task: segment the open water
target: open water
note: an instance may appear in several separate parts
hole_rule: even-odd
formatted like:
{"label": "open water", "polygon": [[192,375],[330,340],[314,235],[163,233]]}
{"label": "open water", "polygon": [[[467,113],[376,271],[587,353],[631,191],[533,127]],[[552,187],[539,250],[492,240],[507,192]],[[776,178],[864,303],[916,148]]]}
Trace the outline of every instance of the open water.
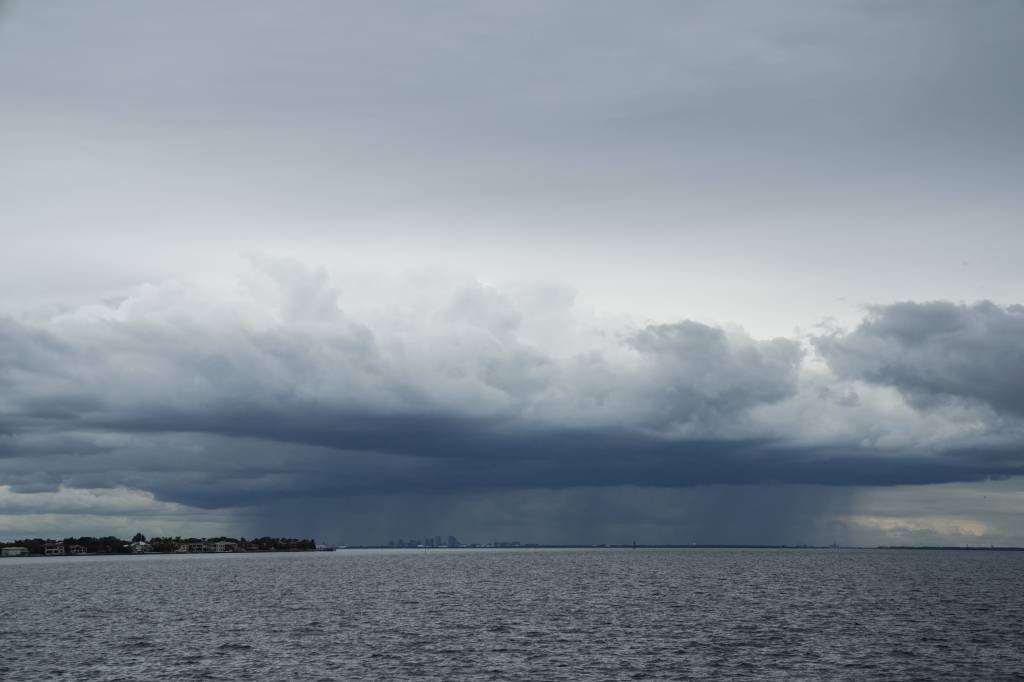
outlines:
{"label": "open water", "polygon": [[12,680],[333,680],[374,679],[498,680],[761,679],[1024,679],[1024,553],[969,551],[829,550],[604,550],[412,550],[290,554],[0,559],[0,678]]}

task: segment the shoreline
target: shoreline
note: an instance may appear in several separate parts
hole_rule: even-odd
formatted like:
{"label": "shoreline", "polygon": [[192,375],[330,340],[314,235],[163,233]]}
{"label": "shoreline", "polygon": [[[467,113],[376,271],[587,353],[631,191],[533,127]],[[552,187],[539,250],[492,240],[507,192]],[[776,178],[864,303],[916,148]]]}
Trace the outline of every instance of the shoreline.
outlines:
{"label": "shoreline", "polygon": [[757,550],[860,550],[864,551],[885,550],[999,552],[1024,552],[1024,547],[895,546],[829,546],[725,544],[673,545],[664,544],[654,545],[629,544],[589,545],[576,544],[554,545],[531,544],[517,547],[472,546],[456,547],[393,547],[385,545],[355,545],[341,546],[327,550],[319,549],[296,549],[208,552],[163,552],[121,553],[117,552],[103,553],[52,555],[35,554],[0,557],[0,559],[33,559],[107,557],[185,556],[255,555],[278,554],[313,554],[354,550],[375,550],[406,551],[427,550],[436,551],[455,550],[486,551],[490,550],[505,551],[573,549],[580,550],[595,550],[606,549],[623,550],[646,549],[697,550],[725,550],[734,549]]}

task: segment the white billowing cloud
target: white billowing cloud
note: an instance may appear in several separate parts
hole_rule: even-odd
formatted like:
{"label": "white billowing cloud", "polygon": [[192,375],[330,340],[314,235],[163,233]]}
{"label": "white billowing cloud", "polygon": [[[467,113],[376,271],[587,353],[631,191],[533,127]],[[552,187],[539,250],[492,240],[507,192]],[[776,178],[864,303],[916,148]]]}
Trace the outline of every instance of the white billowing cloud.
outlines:
{"label": "white billowing cloud", "polygon": [[[755,405],[783,400],[794,392],[801,354],[796,343],[788,340],[756,341],[740,331],[729,332],[693,322],[648,326],[607,335],[586,352],[566,354],[557,342],[546,348],[521,338],[524,316],[509,293],[473,282],[408,314],[400,308],[389,315],[378,313],[373,327],[349,317],[340,294],[323,270],[309,270],[292,261],[261,258],[243,281],[223,292],[175,281],[143,286],[119,301],[84,306],[41,320],[3,322],[7,415],[29,419],[40,417],[54,404],[79,405],[72,416],[97,423],[149,411],[191,412],[249,407],[280,411],[313,405],[321,409],[396,414],[434,411],[465,416],[488,416],[563,424],[609,425],[667,430],[682,426],[696,434],[711,434]],[[557,290],[554,314],[567,326],[582,324]],[[600,329],[582,333],[598,339]]]}

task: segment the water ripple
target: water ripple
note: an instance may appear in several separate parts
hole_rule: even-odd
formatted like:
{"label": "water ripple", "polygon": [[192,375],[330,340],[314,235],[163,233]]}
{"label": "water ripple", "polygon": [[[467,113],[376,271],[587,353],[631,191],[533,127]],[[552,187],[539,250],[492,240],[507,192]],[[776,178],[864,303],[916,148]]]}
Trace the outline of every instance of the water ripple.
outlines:
{"label": "water ripple", "polygon": [[25,680],[349,680],[353,679],[492,680],[670,680],[707,677],[739,679],[1024,679],[1024,553],[788,550],[573,550],[449,551],[364,551],[312,554],[7,559],[0,562],[0,679]]}

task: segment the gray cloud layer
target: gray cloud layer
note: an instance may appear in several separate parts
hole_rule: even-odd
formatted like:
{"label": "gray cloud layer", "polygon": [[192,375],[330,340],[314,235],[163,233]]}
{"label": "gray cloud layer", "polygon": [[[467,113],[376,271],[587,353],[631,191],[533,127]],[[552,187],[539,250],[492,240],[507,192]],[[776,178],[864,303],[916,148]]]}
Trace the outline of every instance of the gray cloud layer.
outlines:
{"label": "gray cloud layer", "polygon": [[12,2],[0,19],[0,139],[6,249],[0,250],[0,307],[15,306],[37,294],[65,300],[176,274],[225,251],[290,242],[294,254],[412,267],[434,260],[458,263],[488,277],[564,278],[618,309],[671,321],[681,308],[697,319],[737,320],[778,336],[829,314],[855,319],[852,302],[886,302],[892,297],[1015,300],[1024,231],[1020,230],[1024,104],[1019,75],[1023,6],[1010,0],[980,3],[744,2],[517,2],[514,7],[460,1],[425,8],[421,3],[253,2],[148,4]]}
{"label": "gray cloud layer", "polygon": [[[358,515],[347,495],[415,517],[413,499],[450,498],[452,510],[497,515],[489,498],[542,507],[545,492],[569,505],[609,506],[612,498],[704,501],[705,485],[792,483],[812,498],[851,495],[849,485],[973,480],[1019,472],[1022,426],[1020,332],[1020,275],[1024,90],[1020,86],[1024,5],[1014,0],[975,3],[751,2],[421,3],[269,2],[130,4],[100,1],[89,3],[6,2],[0,15],[0,192],[0,532],[5,509],[128,505],[178,515],[174,500],[200,506],[257,505],[270,520],[318,507]],[[390,276],[422,269],[468,271],[486,281],[571,282],[585,298],[560,285],[487,285],[420,274],[390,292]],[[325,264],[330,273],[266,257],[239,280],[227,273],[249,248]],[[849,513],[871,528],[978,528],[962,519],[899,521]],[[941,303],[881,305],[863,316],[862,304],[900,300],[996,300],[968,307]],[[852,331],[809,338],[802,333],[827,316]],[[827,496],[807,493],[805,483],[833,485]],[[783,495],[766,494],[763,506],[781,507]]]}
{"label": "gray cloud layer", "polygon": [[[20,492],[118,486],[154,492],[159,499],[207,508],[267,504],[286,498],[613,486],[686,487],[720,484],[791,483],[841,486],[911,484],[978,480],[1024,473],[1014,380],[1021,375],[1021,308],[991,305],[905,304],[874,308],[860,328],[814,340],[836,376],[811,378],[798,343],[788,339],[757,340],[744,333],[689,321],[597,332],[598,344],[580,351],[534,344],[524,338],[532,317],[507,292],[474,284],[447,294],[430,310],[364,322],[351,318],[327,275],[286,261],[264,261],[255,268],[244,297],[235,290],[224,301],[177,283],[143,288],[126,300],[0,323],[0,480]],[[910,398],[913,418],[957,422],[935,398],[961,397],[982,405],[968,415],[972,429],[945,444],[906,442],[894,448],[865,428],[907,432],[906,424],[871,404],[872,384],[895,386]],[[812,430],[818,420],[848,420],[847,431],[825,437]],[[857,426],[869,408],[870,426]],[[849,398],[855,384],[865,396]]]}

